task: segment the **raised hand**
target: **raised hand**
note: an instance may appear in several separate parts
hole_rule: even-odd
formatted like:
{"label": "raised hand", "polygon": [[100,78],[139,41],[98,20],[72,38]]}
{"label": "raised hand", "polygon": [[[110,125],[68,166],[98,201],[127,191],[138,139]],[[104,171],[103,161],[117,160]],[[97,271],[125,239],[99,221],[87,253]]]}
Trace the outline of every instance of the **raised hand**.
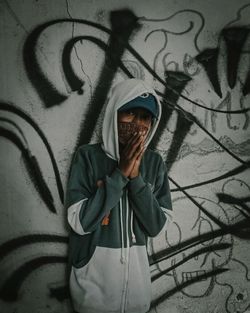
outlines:
{"label": "raised hand", "polygon": [[145,132],[137,132],[133,134],[133,135],[124,147],[120,152],[120,157],[119,168],[125,177],[132,178],[138,176],[140,163],[144,152]]}
{"label": "raised hand", "polygon": [[139,154],[135,160],[133,169],[132,170],[129,176],[130,179],[137,177],[139,174],[139,169],[141,162],[141,160],[143,156],[145,149],[144,143],[145,139],[144,137],[143,141],[142,146],[141,144],[142,148]]}

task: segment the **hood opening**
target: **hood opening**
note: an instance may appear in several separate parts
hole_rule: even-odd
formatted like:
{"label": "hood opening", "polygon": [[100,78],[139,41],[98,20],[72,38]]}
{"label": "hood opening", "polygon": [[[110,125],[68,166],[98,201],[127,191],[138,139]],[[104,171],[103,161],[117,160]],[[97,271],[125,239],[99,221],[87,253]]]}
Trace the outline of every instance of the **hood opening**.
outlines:
{"label": "hood opening", "polygon": [[118,129],[117,124],[117,111],[125,104],[143,94],[148,93],[152,94],[155,98],[157,103],[158,109],[158,114],[157,118],[153,118],[151,127],[145,142],[145,145],[148,146],[158,126],[161,115],[161,105],[158,97],[152,87],[148,86],[143,80],[132,78],[134,79],[128,79],[114,86],[111,90],[110,94],[108,98],[104,115],[102,130],[103,149],[108,156],[115,160],[119,161],[120,157],[119,152]]}

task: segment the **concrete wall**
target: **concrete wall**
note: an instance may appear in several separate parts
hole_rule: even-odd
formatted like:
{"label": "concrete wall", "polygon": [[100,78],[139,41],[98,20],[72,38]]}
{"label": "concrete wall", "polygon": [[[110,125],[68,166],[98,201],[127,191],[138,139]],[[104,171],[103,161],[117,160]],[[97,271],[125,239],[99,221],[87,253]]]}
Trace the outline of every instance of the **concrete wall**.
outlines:
{"label": "concrete wall", "polygon": [[250,186],[249,163],[250,146],[249,131],[249,112],[244,109],[250,108],[250,39],[249,30],[250,2],[246,0],[156,0],[152,1],[74,0],[0,0],[0,7],[0,145],[0,204],[0,312],[26,313],[73,312],[69,302],[65,275],[68,228],[62,201],[72,155],[79,144],[98,141],[100,132],[101,110],[111,86],[116,82],[131,76],[142,78],[154,85],[163,102],[163,116],[161,126],[152,146],[161,153],[169,169],[174,211],[173,220],[167,232],[150,242],[149,251],[152,255],[153,303],[151,313],[223,313],[250,312],[249,195]]}

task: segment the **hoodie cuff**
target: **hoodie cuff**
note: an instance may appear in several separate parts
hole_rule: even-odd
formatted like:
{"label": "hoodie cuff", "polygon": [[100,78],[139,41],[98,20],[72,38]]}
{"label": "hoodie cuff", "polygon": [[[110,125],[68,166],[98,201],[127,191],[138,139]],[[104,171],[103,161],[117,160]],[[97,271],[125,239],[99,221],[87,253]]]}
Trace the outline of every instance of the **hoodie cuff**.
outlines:
{"label": "hoodie cuff", "polygon": [[128,184],[129,180],[127,177],[125,177],[119,169],[120,168],[116,168],[113,172],[110,177],[113,181],[114,180],[117,185],[117,188],[119,185],[122,189],[123,188]]}
{"label": "hoodie cuff", "polygon": [[134,178],[129,181],[129,189],[131,194],[135,194],[139,191],[146,186],[146,184],[141,175],[140,173],[138,176]]}

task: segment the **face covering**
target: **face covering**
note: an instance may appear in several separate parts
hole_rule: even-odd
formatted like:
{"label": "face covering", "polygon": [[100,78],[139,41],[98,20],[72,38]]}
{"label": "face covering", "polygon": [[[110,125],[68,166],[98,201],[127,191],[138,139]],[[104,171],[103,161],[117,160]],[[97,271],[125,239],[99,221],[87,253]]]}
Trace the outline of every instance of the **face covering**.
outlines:
{"label": "face covering", "polygon": [[125,144],[126,144],[131,137],[132,137],[135,132],[145,131],[147,133],[149,129],[146,126],[142,125],[137,125],[136,123],[128,122],[119,122],[118,125],[118,134],[119,142],[124,145]]}

